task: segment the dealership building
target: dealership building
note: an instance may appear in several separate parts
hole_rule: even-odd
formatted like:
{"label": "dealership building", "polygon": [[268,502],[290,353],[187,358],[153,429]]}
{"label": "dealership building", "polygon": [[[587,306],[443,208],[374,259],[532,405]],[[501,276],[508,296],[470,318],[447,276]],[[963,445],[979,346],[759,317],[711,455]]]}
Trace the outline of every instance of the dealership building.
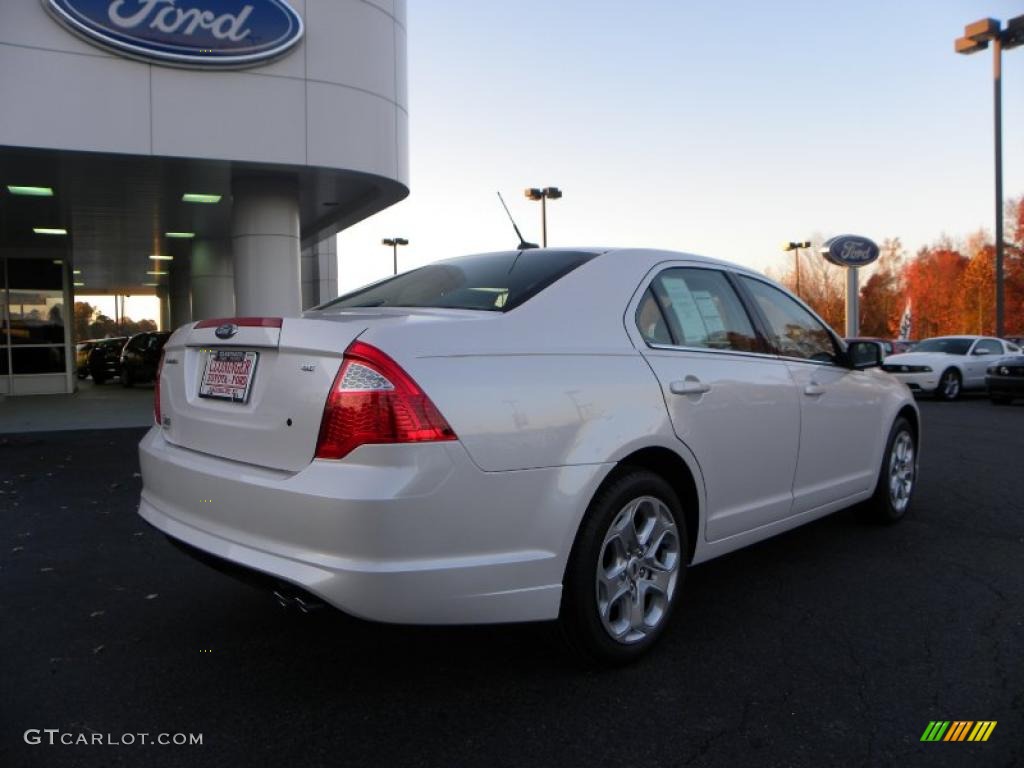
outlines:
{"label": "dealership building", "polygon": [[336,295],[335,233],[408,195],[408,165],[405,2],[395,0],[1,0],[0,15],[0,394],[72,393],[75,385],[72,310],[75,293],[158,296],[163,327],[171,328],[195,319],[240,315],[293,315]]}

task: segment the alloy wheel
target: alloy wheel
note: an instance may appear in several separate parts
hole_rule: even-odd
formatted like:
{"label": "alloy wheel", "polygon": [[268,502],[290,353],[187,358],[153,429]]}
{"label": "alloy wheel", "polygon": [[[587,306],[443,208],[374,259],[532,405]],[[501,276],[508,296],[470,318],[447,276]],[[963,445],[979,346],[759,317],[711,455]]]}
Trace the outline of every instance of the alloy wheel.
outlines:
{"label": "alloy wheel", "polygon": [[897,436],[892,446],[889,462],[889,488],[890,502],[894,510],[901,513],[906,509],[909,503],[913,489],[915,470],[915,452],[913,439],[908,432],[902,431]]}
{"label": "alloy wheel", "polygon": [[944,397],[950,400],[954,399],[958,396],[960,389],[960,381],[959,376],[952,370],[944,374],[941,384],[941,390]]}
{"label": "alloy wheel", "polygon": [[632,644],[642,640],[657,629],[665,619],[677,584],[681,559],[679,534],[672,513],[664,502],[654,496],[642,496],[629,501],[615,517],[606,534],[600,549],[596,572],[595,590],[598,613],[604,628],[611,638],[623,644]]}

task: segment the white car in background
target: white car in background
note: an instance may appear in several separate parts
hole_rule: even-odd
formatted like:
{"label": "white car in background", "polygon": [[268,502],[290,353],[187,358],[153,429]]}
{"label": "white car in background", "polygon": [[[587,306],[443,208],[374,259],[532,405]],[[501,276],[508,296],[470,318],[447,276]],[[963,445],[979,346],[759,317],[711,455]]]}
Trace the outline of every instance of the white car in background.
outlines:
{"label": "white car in background", "polygon": [[296,318],[235,318],[203,321],[179,328],[166,344],[156,392],[156,424],[141,442],[141,516],[199,558],[272,581],[282,599],[321,600],[356,616],[387,622],[438,624],[558,620],[572,646],[593,660],[631,661],[654,643],[677,605],[687,567],[746,546],[859,502],[880,521],[903,518],[911,502],[917,473],[919,417],[910,392],[878,368],[877,345],[845,345],[811,310],[782,288],[746,268],[689,255],[662,251],[543,249],[469,256],[432,264],[350,293]]}
{"label": "white car in background", "polygon": [[949,401],[957,399],[964,390],[984,390],[987,367],[1007,355],[1017,353],[1020,349],[1015,345],[994,337],[964,335],[928,338],[918,342],[911,352],[889,356],[884,360],[883,369],[908,385],[912,391],[935,395],[941,399]]}

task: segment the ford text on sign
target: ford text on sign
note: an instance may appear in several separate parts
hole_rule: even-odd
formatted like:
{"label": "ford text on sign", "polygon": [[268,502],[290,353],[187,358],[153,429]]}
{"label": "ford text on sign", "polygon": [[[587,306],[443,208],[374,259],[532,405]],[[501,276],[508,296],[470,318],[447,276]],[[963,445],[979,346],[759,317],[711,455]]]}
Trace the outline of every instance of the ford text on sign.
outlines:
{"label": "ford text on sign", "polygon": [[44,0],[53,15],[72,30],[90,41],[136,58],[193,67],[236,67],[253,65],[279,56],[296,44],[303,35],[303,19],[283,0]]}
{"label": "ford text on sign", "polygon": [[828,240],[821,249],[821,253],[828,261],[839,266],[856,267],[866,266],[879,258],[879,248],[873,241],[865,237],[854,235],[839,235]]}

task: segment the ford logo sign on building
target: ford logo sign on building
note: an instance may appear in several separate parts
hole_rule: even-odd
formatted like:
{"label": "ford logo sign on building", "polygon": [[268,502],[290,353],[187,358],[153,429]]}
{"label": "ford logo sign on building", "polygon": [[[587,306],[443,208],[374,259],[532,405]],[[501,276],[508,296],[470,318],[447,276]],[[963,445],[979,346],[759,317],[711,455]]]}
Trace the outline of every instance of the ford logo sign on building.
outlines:
{"label": "ford logo sign on building", "polygon": [[236,68],[255,65],[280,56],[297,44],[303,35],[303,19],[283,0],[43,0],[52,14],[68,28],[92,42],[131,57],[158,63],[201,68]]}
{"label": "ford logo sign on building", "polygon": [[879,247],[871,240],[865,237],[853,235],[841,235],[829,239],[820,250],[825,259],[838,266],[853,267],[863,267],[877,260],[879,256]]}

